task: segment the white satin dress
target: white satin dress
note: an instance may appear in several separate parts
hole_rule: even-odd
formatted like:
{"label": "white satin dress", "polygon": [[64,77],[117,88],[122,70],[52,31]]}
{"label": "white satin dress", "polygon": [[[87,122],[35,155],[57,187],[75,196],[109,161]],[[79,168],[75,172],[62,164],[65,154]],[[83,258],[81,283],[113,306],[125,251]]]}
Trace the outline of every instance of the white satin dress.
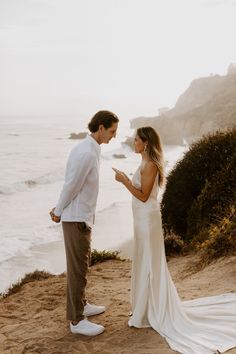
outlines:
{"label": "white satin dress", "polygon": [[[175,287],[168,270],[165,253],[160,208],[157,198],[158,188],[158,178],[157,176],[149,200],[144,203],[133,197],[132,204],[134,223],[134,246],[132,268],[131,293],[132,315],[129,321],[129,325],[140,328],[147,327],[151,327],[164,337],[172,349],[180,353],[187,354],[206,354],[224,352],[236,346],[236,294],[231,293],[208,297],[200,298],[188,301],[181,301]],[[143,161],[133,177],[132,183],[137,188],[141,188],[141,176],[140,172],[143,164]]]}

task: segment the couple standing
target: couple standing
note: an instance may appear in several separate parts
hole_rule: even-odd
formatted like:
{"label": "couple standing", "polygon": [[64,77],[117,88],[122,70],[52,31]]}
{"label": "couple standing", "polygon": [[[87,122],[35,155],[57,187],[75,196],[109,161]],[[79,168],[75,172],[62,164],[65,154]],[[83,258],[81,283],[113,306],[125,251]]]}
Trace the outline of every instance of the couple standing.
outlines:
{"label": "couple standing", "polygon": [[[138,328],[151,327],[164,337],[172,349],[180,353],[189,354],[219,353],[236,346],[236,294],[226,294],[181,302],[168,270],[165,254],[160,208],[157,199],[158,190],[164,181],[163,156],[161,142],[159,136],[153,128],[149,127],[138,128],[134,143],[136,153],[140,153],[142,157],[141,163],[131,180],[122,172],[116,169],[115,179],[124,185],[132,195],[132,204],[134,223],[134,246],[132,266],[131,294],[132,314],[127,324]],[[90,336],[98,335],[104,331],[104,327],[89,321],[88,316],[100,314],[105,311],[105,307],[93,305],[87,302],[85,293],[86,279],[90,258],[91,234],[98,192],[99,176],[100,144],[109,142],[116,134],[119,119],[114,113],[107,111],[98,111],[87,125],[91,133],[83,142],[76,145],[71,152],[67,164],[64,185],[57,205],[50,213],[52,220],[56,222],[62,221],[67,263],[67,318],[70,322],[71,332]]]}

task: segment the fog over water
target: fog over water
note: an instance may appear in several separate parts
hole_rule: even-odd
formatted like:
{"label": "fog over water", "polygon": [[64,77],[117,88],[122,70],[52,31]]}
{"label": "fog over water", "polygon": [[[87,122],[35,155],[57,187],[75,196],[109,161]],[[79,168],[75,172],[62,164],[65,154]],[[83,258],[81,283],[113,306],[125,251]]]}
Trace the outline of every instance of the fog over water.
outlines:
{"label": "fog over water", "polygon": [[159,107],[172,107],[181,93],[185,90],[194,78],[216,74],[224,75],[229,64],[236,61],[236,48],[234,44],[234,36],[236,32],[236,0],[230,0],[101,0],[97,1],[93,0],[0,0],[0,114],[28,114],[32,115],[43,114],[73,114],[89,116],[99,109],[104,108],[113,110],[124,119],[141,115],[157,115]]}

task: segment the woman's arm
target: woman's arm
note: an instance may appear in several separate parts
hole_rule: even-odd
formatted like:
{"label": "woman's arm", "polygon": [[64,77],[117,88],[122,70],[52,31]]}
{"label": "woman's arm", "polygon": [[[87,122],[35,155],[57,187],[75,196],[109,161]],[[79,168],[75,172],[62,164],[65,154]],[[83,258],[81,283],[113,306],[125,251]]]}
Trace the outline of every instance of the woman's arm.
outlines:
{"label": "woman's arm", "polygon": [[141,172],[141,189],[134,187],[129,179],[123,172],[116,170],[116,177],[115,175],[116,180],[122,183],[129,190],[132,195],[138,199],[143,202],[147,201],[151,193],[157,173],[157,167],[152,161],[148,161],[145,165]]}

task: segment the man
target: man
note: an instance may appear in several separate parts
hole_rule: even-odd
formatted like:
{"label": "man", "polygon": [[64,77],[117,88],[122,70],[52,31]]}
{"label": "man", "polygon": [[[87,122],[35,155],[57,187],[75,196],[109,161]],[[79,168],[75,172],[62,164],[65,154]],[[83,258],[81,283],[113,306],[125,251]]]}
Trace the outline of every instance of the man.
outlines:
{"label": "man", "polygon": [[77,333],[89,336],[94,336],[104,332],[104,326],[89,322],[86,317],[99,314],[105,311],[105,306],[96,306],[88,303],[85,296],[85,289],[87,281],[87,275],[89,263],[91,246],[91,230],[93,225],[99,185],[99,166],[101,149],[100,144],[107,143],[113,138],[115,138],[119,119],[114,113],[107,111],[99,111],[93,117],[88,125],[91,134],[73,148],[69,156],[66,169],[65,182],[58,202],[56,206],[50,213],[51,217],[54,222],[62,222],[67,263],[67,319],[70,320],[70,329],[72,333]]}

